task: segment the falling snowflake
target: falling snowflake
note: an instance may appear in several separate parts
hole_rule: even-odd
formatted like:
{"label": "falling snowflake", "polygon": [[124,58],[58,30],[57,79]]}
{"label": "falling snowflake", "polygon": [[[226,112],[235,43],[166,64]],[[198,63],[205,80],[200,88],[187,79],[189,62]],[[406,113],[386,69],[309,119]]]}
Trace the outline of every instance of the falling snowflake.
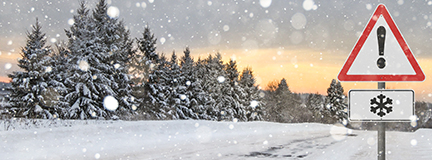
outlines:
{"label": "falling snowflake", "polygon": [[187,98],[186,95],[182,94],[179,96],[181,100],[185,100]]}
{"label": "falling snowflake", "polygon": [[53,43],[57,42],[57,39],[56,38],[52,38],[51,37],[50,42]]}
{"label": "falling snowflake", "polygon": [[318,8],[318,7],[313,0],[305,0],[303,3],[303,7],[306,11],[315,10]]}
{"label": "falling snowflake", "polygon": [[92,111],[90,113],[92,117],[96,117],[96,112]]}
{"label": "falling snowflake", "polygon": [[120,12],[118,8],[114,6],[110,6],[107,10],[107,15],[111,18],[115,18],[119,17]]}
{"label": "falling snowflake", "polygon": [[250,106],[253,108],[256,108],[258,105],[258,101],[254,100],[250,102]]}
{"label": "falling snowflake", "polygon": [[117,69],[120,67],[120,64],[116,63],[115,65],[114,63],[114,68]]}
{"label": "falling snowflake", "polygon": [[217,79],[219,83],[223,83],[225,81],[225,77],[221,76],[220,75]]}
{"label": "falling snowflake", "polygon": [[76,22],[73,21],[75,20],[71,18],[66,22],[70,25],[72,25]]}
{"label": "falling snowflake", "polygon": [[45,68],[45,72],[48,73],[52,71],[52,67],[49,66]]}
{"label": "falling snowflake", "polygon": [[221,111],[220,113],[221,115],[225,115],[225,111]]}
{"label": "falling snowflake", "polygon": [[86,70],[87,72],[90,67],[87,61],[81,60],[78,62],[79,69],[86,72]]}
{"label": "falling snowflake", "polygon": [[273,0],[260,0],[259,4],[260,2],[260,4],[263,8],[267,8],[271,5],[272,1]]}
{"label": "falling snowflake", "polygon": [[233,120],[234,123],[237,123],[238,121],[237,117],[236,119],[235,117]]}
{"label": "falling snowflake", "polygon": [[229,29],[230,29],[228,25],[224,25],[223,28],[223,30],[226,31],[224,32],[229,31]]}
{"label": "falling snowflake", "polygon": [[12,64],[10,63],[6,63],[4,67],[7,71],[8,70],[12,67]]}
{"label": "falling snowflake", "polygon": [[163,44],[167,41],[166,40],[163,36],[161,39],[160,37],[160,43]]}
{"label": "falling snowflake", "polygon": [[98,153],[96,153],[94,157],[96,158],[94,159],[99,159],[100,158],[100,154]]}
{"label": "falling snowflake", "polygon": [[412,139],[410,142],[412,146],[416,146],[417,144],[417,140],[416,139]]}
{"label": "falling snowflake", "polygon": [[106,96],[103,101],[103,104],[106,109],[111,111],[115,111],[118,107],[118,101],[112,96]]}

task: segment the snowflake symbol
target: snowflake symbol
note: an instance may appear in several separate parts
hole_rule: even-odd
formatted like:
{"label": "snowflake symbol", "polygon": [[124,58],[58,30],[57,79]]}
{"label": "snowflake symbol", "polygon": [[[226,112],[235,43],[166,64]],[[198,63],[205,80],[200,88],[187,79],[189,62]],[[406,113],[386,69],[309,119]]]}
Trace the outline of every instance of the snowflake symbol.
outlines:
{"label": "snowflake symbol", "polygon": [[[369,100],[371,101],[370,103],[371,107],[371,112],[375,113],[381,117],[385,116],[385,115],[393,111],[392,108],[392,99],[389,98],[382,94],[379,95]],[[378,101],[377,102],[377,97],[380,100]],[[378,112],[377,114],[377,110],[379,110]],[[385,103],[384,101],[385,99]]]}

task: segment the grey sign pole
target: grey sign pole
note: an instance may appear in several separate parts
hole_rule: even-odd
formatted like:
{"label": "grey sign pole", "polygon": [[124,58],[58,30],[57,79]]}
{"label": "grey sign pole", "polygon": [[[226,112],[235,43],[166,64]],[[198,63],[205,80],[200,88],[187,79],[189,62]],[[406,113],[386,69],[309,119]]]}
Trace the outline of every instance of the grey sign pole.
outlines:
{"label": "grey sign pole", "polygon": [[[378,160],[385,160],[385,130],[386,126],[385,122],[378,122],[378,153],[377,151],[378,156]],[[378,82],[378,89],[385,89],[385,82]]]}

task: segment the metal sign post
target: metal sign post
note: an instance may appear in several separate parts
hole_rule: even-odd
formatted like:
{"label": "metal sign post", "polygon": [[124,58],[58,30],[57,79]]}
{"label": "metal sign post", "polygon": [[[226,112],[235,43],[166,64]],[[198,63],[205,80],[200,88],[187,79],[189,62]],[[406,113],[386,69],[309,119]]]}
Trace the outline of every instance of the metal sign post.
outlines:
{"label": "metal sign post", "polygon": [[[386,122],[382,121],[380,122],[378,122],[378,150],[377,152],[378,156],[378,160],[385,160],[385,154],[386,156],[385,149],[385,134]],[[378,89],[385,89],[385,82],[378,82]]]}
{"label": "metal sign post", "polygon": [[425,81],[425,76],[423,72],[387,9],[384,4],[380,4],[374,12],[338,75],[338,81],[359,82],[359,81],[368,82],[378,82],[378,90],[349,90],[349,121],[365,121],[378,123],[378,153],[377,151],[378,160],[385,160],[385,138],[386,122],[393,121],[409,121],[411,116],[415,115],[414,108],[414,90],[385,90],[385,82],[390,81],[390,82]]}

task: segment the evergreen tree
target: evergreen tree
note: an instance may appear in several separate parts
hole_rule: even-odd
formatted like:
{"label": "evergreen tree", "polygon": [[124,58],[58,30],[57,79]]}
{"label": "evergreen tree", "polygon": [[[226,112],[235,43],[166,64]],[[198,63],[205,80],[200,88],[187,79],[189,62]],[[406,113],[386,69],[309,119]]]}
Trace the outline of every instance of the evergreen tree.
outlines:
{"label": "evergreen tree", "polygon": [[[129,63],[129,75],[133,84],[132,85],[132,95],[137,98],[137,103],[142,104],[146,96],[145,85],[149,80],[149,76],[155,67],[159,58],[155,51],[156,49],[156,39],[150,31],[150,27],[146,26],[143,33],[141,38],[137,38],[136,40],[138,47],[139,51],[135,52],[131,57]],[[139,106],[144,107],[144,104]]]}
{"label": "evergreen tree", "polygon": [[115,92],[113,96],[119,101],[119,107],[116,112],[127,115],[132,109],[132,105],[135,103],[135,99],[132,95],[132,82],[129,78],[128,73],[129,68],[127,65],[131,57],[136,53],[132,48],[133,41],[129,37],[129,31],[125,29],[123,21],[118,21],[118,19],[109,17],[107,13],[108,9],[106,0],[100,0],[97,4],[92,14],[96,25],[98,39],[100,39],[98,49],[99,54],[102,54],[101,59],[102,65],[98,66],[104,74],[104,76],[112,82],[111,89]]}
{"label": "evergreen tree", "polygon": [[143,33],[141,38],[136,38],[139,51],[132,55],[129,65],[130,66],[129,73],[131,75],[131,79],[134,84],[133,91],[134,89],[133,95],[138,98],[142,100],[144,96],[144,85],[147,81],[150,73],[157,62],[158,56],[155,51],[156,49],[156,40],[157,40],[151,32],[149,27],[146,26]]}
{"label": "evergreen tree", "polygon": [[330,116],[336,120],[336,121],[343,122],[346,126],[347,118],[347,105],[345,101],[345,95],[343,94],[344,90],[339,81],[333,79],[331,83],[329,88],[327,90],[326,103],[326,107],[330,113]]}
{"label": "evergreen tree", "polygon": [[10,100],[13,105],[17,107],[12,109],[16,116],[24,116],[30,118],[52,118],[59,117],[64,114],[64,110],[56,104],[58,94],[55,88],[56,83],[50,79],[51,72],[53,67],[50,63],[51,59],[49,55],[51,54],[51,50],[49,46],[45,46],[46,42],[45,34],[41,30],[41,26],[36,18],[36,24],[32,26],[32,31],[27,33],[27,45],[22,49],[21,58],[18,62],[18,66],[24,71],[18,71],[8,75],[12,79],[11,84],[12,86],[10,90],[11,92]]}
{"label": "evergreen tree", "polygon": [[180,68],[179,89],[181,104],[182,108],[181,109],[184,114],[186,118],[200,119],[199,114],[203,112],[203,108],[199,102],[203,92],[197,80],[197,76],[196,71],[194,65],[194,61],[190,55],[190,51],[188,47],[184,50],[184,56],[181,57],[180,62]]}
{"label": "evergreen tree", "polygon": [[270,120],[270,121],[283,122],[288,123],[286,122],[291,122],[295,121],[295,111],[296,105],[300,105],[295,96],[289,89],[288,84],[287,84],[285,79],[283,79],[278,83],[273,83],[271,87],[270,85],[271,90],[267,94],[266,109],[268,117],[266,118]]}
{"label": "evergreen tree", "polygon": [[239,82],[239,74],[236,61],[235,61],[231,59],[229,63],[225,66],[228,79],[226,80],[228,84],[228,88],[223,92],[231,99],[231,103],[236,105],[232,105],[234,112],[234,118],[241,121],[246,121],[248,120],[245,109],[248,107],[250,101],[249,101],[251,97],[250,96],[245,89],[246,89],[245,85],[240,85]]}
{"label": "evergreen tree", "polygon": [[[68,78],[64,81],[70,91],[65,97],[72,106],[69,109],[69,118],[79,118],[83,119],[94,118],[99,118],[118,119],[117,114],[128,114],[132,108],[134,97],[131,96],[131,82],[126,74],[128,69],[126,64],[133,52],[130,39],[128,38],[129,32],[124,29],[123,23],[107,16],[106,12],[107,8],[105,0],[100,0],[96,7],[91,18],[89,11],[86,7],[84,2],[81,2],[80,7],[77,11],[77,15],[74,15],[74,23],[66,33],[69,39],[68,47],[71,55],[69,59],[68,68],[70,68]],[[120,105],[114,110],[107,108],[103,103],[105,97],[110,96],[115,98]]]}
{"label": "evergreen tree", "polygon": [[230,104],[228,97],[226,97],[224,92],[229,84],[226,79],[227,77],[221,55],[219,53],[214,56],[210,55],[208,57],[205,61],[205,65],[206,71],[204,77],[204,83],[203,88],[207,93],[209,95],[210,101],[209,107],[207,108],[207,112],[211,117],[211,119],[216,120],[228,120],[233,119],[234,113],[232,109],[231,105],[237,105],[235,104]]}
{"label": "evergreen tree", "polygon": [[291,121],[293,118],[291,115],[289,107],[291,106],[290,104],[292,99],[291,95],[292,95],[291,91],[290,91],[285,79],[282,79],[278,85],[277,89],[275,91],[275,96],[277,101],[276,104],[276,110],[279,114],[276,117],[284,122],[291,122]]}
{"label": "evergreen tree", "polygon": [[176,112],[170,105],[170,96],[172,92],[172,88],[169,85],[171,82],[170,76],[168,75],[170,63],[166,59],[165,55],[161,55],[159,61],[154,70],[149,74],[149,78],[147,83],[145,83],[145,103],[141,103],[140,108],[144,113],[149,114],[145,117],[148,119],[161,119],[159,120],[168,119],[175,119]]}
{"label": "evergreen tree", "polygon": [[74,24],[70,28],[70,30],[65,30],[67,36],[69,40],[68,47],[70,54],[69,62],[67,65],[69,69],[69,74],[65,80],[65,84],[69,89],[68,93],[65,97],[70,104],[71,105],[68,110],[68,118],[77,118],[84,119],[109,117],[108,113],[104,110],[102,102],[105,95],[113,95],[115,91],[109,90],[112,82],[106,78],[101,70],[98,66],[102,65],[102,54],[99,53],[97,44],[102,40],[97,36],[96,25],[89,16],[89,11],[86,7],[85,2],[81,2],[80,7],[77,11],[77,14],[73,16],[74,20]]}
{"label": "evergreen tree", "polygon": [[278,85],[277,89],[275,90],[276,94],[280,96],[284,96],[292,94],[290,90],[289,89],[288,85],[285,79],[283,78]]}
{"label": "evergreen tree", "polygon": [[240,78],[240,83],[242,87],[241,87],[244,92],[244,94],[240,94],[242,97],[242,103],[244,107],[245,105],[245,117],[246,115],[248,121],[258,120],[262,120],[263,110],[263,96],[260,96],[260,94],[263,94],[258,87],[258,86],[255,85],[256,81],[253,75],[253,72],[251,68],[248,67],[244,69]]}
{"label": "evergreen tree", "polygon": [[60,118],[66,118],[67,114],[67,110],[66,110],[69,106],[69,102],[65,100],[65,96],[68,92],[68,88],[65,86],[64,81],[66,77],[68,74],[68,69],[66,64],[68,63],[68,58],[70,57],[70,53],[67,49],[66,47],[66,43],[62,42],[56,44],[56,51],[51,55],[50,56],[50,64],[51,68],[50,68],[48,85],[51,86],[49,89],[52,90],[45,95],[47,98],[46,103],[50,105],[50,106],[54,106],[55,105],[59,107],[63,110],[63,113]]}
{"label": "evergreen tree", "polygon": [[226,66],[226,70],[228,77],[228,81],[231,86],[233,86],[238,85],[239,75],[238,68],[237,70],[237,65],[236,61],[235,61],[231,59],[229,63]]}
{"label": "evergreen tree", "polygon": [[144,54],[145,59],[149,61],[149,62],[146,62],[146,64],[150,62],[152,63],[157,63],[157,62],[159,58],[158,54],[156,52],[156,44],[157,38],[154,37],[154,34],[152,34],[148,25],[144,28],[144,31],[142,35],[142,38],[137,39],[137,42],[139,50]]}
{"label": "evergreen tree", "polygon": [[198,58],[197,62],[195,64],[195,69],[194,71],[196,78],[194,83],[191,83],[192,91],[195,95],[195,101],[192,101],[193,104],[191,105],[195,106],[194,110],[198,115],[199,119],[212,120],[217,120],[217,116],[213,116],[214,111],[211,107],[216,102],[212,98],[209,92],[209,90],[205,90],[210,87],[207,84],[209,79],[205,79],[208,78],[207,65],[206,59],[204,59]]}
{"label": "evergreen tree", "polygon": [[173,51],[170,62],[169,63],[169,69],[167,74],[168,76],[168,85],[167,85],[170,90],[170,93],[168,98],[169,100],[169,107],[173,109],[171,110],[175,110],[175,112],[173,111],[173,119],[188,119],[189,117],[182,112],[189,112],[185,105],[184,107],[181,103],[181,99],[185,99],[184,94],[184,89],[181,88],[185,86],[182,86],[179,82],[183,80],[180,76],[181,72],[180,70],[180,66],[178,65],[178,61],[176,53]]}
{"label": "evergreen tree", "polygon": [[325,98],[324,96],[317,93],[313,94],[310,94],[308,95],[306,105],[311,112],[312,110],[313,116],[313,118],[315,122],[325,123],[329,123],[333,120],[329,119],[331,117],[330,114],[329,109],[328,111],[325,107]]}

